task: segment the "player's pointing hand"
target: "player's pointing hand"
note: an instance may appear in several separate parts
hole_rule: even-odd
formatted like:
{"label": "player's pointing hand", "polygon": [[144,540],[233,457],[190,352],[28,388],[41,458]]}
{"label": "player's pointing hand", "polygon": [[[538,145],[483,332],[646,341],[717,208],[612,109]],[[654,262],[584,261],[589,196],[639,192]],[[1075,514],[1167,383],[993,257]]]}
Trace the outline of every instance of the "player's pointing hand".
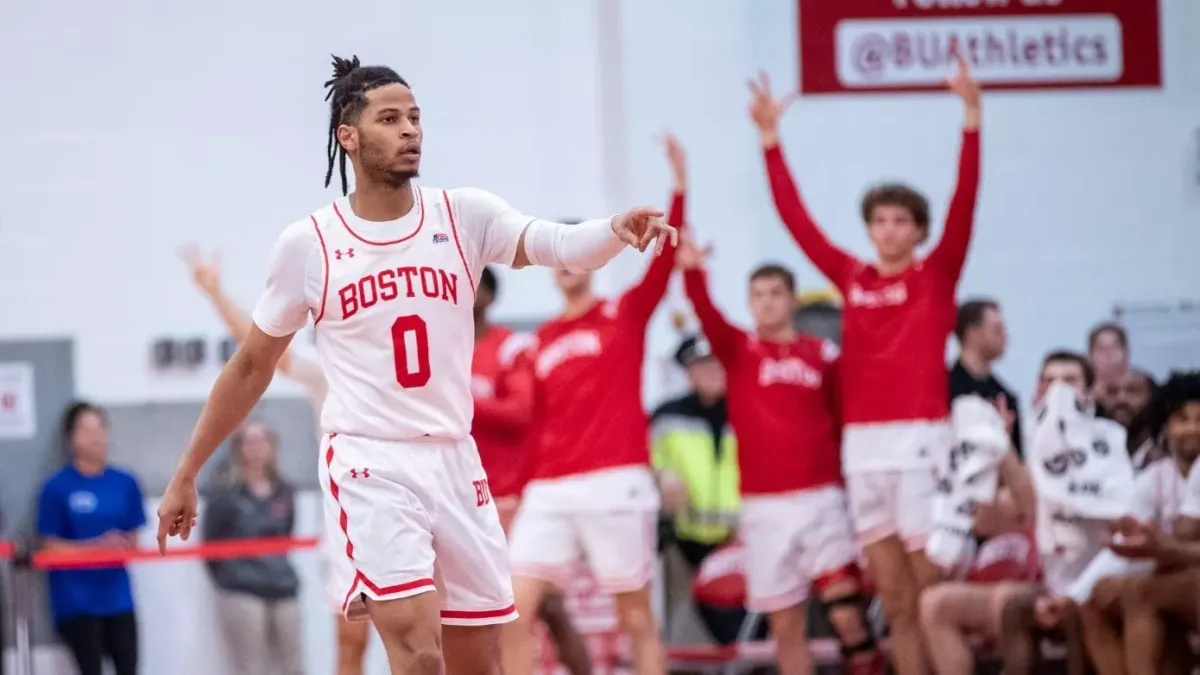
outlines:
{"label": "player's pointing hand", "polygon": [[158,523],[157,539],[160,553],[165,553],[167,537],[178,536],[186,542],[196,522],[198,500],[196,487],[193,479],[182,477],[178,471],[170,482],[157,509]]}
{"label": "player's pointing hand", "polygon": [[676,229],[666,224],[661,210],[649,207],[638,207],[616,217],[611,222],[613,231],[621,241],[644,252],[651,243],[655,243],[655,255],[661,254],[669,238],[672,245],[677,243],[678,233]]}

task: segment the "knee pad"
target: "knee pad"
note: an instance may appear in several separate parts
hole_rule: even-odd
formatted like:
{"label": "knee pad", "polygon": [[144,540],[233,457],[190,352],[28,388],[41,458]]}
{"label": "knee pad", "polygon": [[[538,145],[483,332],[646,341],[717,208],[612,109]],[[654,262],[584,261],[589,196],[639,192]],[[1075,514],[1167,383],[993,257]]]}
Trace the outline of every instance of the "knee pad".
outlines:
{"label": "knee pad", "polygon": [[[857,565],[849,565],[839,570],[825,575],[814,581],[814,586],[821,601],[821,607],[826,620],[832,624],[832,611],[842,607],[851,607],[860,611],[865,638],[856,644],[846,644],[834,628],[844,657],[876,651],[877,647],[873,629],[867,615],[868,599],[861,591],[861,573]],[[857,590],[830,597],[824,596],[824,590],[835,583],[847,580],[853,580]]]}

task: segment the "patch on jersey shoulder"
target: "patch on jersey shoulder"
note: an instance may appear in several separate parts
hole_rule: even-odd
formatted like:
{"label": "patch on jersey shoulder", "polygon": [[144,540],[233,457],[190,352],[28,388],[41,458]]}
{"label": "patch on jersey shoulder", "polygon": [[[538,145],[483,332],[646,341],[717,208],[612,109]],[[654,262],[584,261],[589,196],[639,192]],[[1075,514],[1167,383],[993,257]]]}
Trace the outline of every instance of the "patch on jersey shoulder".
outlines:
{"label": "patch on jersey shoulder", "polygon": [[827,362],[835,361],[840,355],[840,349],[837,344],[830,340],[823,340],[821,347],[821,358]]}
{"label": "patch on jersey shoulder", "polygon": [[446,233],[442,232],[438,232],[433,234],[433,243],[449,243],[449,237]]}

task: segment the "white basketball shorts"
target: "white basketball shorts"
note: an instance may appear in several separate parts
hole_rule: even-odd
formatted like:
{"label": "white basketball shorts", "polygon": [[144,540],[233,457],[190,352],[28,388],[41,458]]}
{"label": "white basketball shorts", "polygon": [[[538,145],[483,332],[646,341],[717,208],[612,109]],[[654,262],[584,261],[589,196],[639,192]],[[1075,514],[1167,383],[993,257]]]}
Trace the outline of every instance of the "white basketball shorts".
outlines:
{"label": "white basketball shorts", "polygon": [[473,439],[388,442],[336,434],[324,437],[321,448],[320,477],[323,491],[326,534],[350,564],[329,565],[330,584],[342,589],[341,611],[351,621],[368,619],[363,598],[384,601],[435,591],[441,595],[443,625],[484,625],[508,622],[516,618],[505,539]]}
{"label": "white basketball shorts", "polygon": [[823,577],[843,570],[858,560],[858,547],[850,520],[844,491],[839,486],[826,486],[775,494],[743,496],[739,533],[746,549],[747,606],[751,611],[769,613],[785,609],[804,602],[813,583]]}
{"label": "white basketball shorts", "polygon": [[877,424],[847,425],[843,435],[843,466],[851,515],[861,545],[869,545],[891,536],[898,536],[910,551],[922,551],[932,530],[934,497],[936,493],[935,458],[946,450],[951,440],[947,424],[935,421],[913,421]]}
{"label": "white basketball shorts", "polygon": [[616,468],[554,479],[534,481],[527,486],[509,534],[513,575],[546,581],[563,588],[569,583],[581,562],[586,563],[601,593],[617,594],[641,590],[651,581],[656,565],[657,524],[659,501],[653,475],[646,466]]}

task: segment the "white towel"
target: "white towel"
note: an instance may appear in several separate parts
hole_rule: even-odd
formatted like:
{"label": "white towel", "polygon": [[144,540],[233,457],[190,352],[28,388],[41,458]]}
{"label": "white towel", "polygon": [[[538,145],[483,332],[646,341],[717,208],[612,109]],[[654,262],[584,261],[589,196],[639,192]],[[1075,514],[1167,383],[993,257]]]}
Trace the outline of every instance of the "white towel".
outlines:
{"label": "white towel", "polygon": [[1153,570],[1154,562],[1142,560],[1132,560],[1120,557],[1107,548],[1100,551],[1090,562],[1080,575],[1065,588],[1064,595],[1081,605],[1090,599],[1095,585],[1102,579],[1113,576],[1122,576],[1146,572]]}
{"label": "white towel", "polygon": [[1057,382],[1050,386],[1038,407],[1028,463],[1038,493],[1039,509],[1037,540],[1041,553],[1070,557],[1094,547],[1087,533],[1094,528],[1083,526],[1089,521],[1114,519],[1127,513],[1134,491],[1134,474],[1131,460],[1125,448],[1125,430],[1113,421],[1095,418],[1094,407],[1073,387]]}
{"label": "white towel", "polygon": [[1200,460],[1193,463],[1189,472],[1185,489],[1179,508],[1179,515],[1194,519],[1200,519]]}
{"label": "white towel", "polygon": [[937,458],[938,492],[933,501],[933,529],[925,550],[927,556],[946,570],[950,570],[962,564],[971,551],[974,515],[978,505],[994,501],[999,477],[999,466],[1010,444],[1005,422],[991,403],[978,396],[965,396],[954,399],[951,416],[951,429],[954,438],[949,450]]}

